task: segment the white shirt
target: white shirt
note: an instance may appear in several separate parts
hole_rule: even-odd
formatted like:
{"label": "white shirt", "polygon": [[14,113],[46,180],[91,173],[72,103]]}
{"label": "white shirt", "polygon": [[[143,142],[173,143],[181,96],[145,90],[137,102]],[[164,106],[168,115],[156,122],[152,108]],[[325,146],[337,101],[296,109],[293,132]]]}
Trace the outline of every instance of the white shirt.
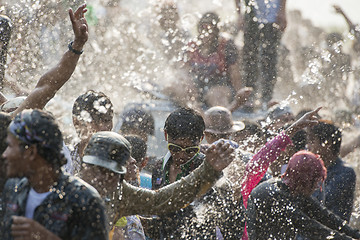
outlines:
{"label": "white shirt", "polygon": [[26,204],[25,217],[32,219],[33,219],[34,212],[35,210],[44,200],[51,192],[39,193],[37,193],[32,187],[29,192]]}

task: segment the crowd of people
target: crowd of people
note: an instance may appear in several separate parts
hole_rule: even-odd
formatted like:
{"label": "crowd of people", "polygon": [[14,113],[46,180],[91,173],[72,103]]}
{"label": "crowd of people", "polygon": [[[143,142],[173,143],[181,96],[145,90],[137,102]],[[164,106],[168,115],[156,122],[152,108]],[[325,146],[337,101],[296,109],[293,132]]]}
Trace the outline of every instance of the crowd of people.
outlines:
{"label": "crowd of people", "polygon": [[[197,24],[198,35],[192,39],[184,40],[189,35],[176,24],[179,19],[176,5],[166,2],[160,9],[159,24],[165,32],[165,55],[172,67],[177,69],[181,77],[187,76],[186,87],[182,89],[175,88],[164,90],[177,105],[161,124],[168,151],[162,156],[147,155],[148,139],[157,131],[154,116],[142,106],[122,111],[120,130],[114,131],[114,106],[109,96],[100,91],[88,89],[76,97],[72,109],[72,123],[79,140],[76,145],[70,147],[55,115],[43,109],[66,82],[70,81],[91,32],[86,15],[88,10],[86,3],[68,12],[73,32],[73,38],[59,62],[39,79],[34,89],[26,97],[10,99],[1,93],[0,133],[0,238],[5,240],[18,239],[109,239],[113,240],[150,239],[360,239],[360,231],[349,225],[354,206],[356,188],[356,171],[342,159],[360,145],[359,136],[342,145],[342,129],[334,122],[322,116],[321,108],[305,109],[295,116],[291,107],[272,101],[278,70],[277,66],[281,35],[286,27],[286,0],[245,1],[244,23],[236,25],[236,32],[244,30],[244,47],[242,53],[233,40],[220,33],[219,16],[214,12],[205,12]],[[5,78],[6,57],[12,28],[11,19],[1,15],[0,26],[2,48],[0,73],[1,81]],[[339,72],[335,63],[327,65],[326,78],[340,78],[340,82],[328,88],[341,87],[347,79],[346,70],[343,66]],[[327,40],[330,56],[342,53],[338,34],[329,34]],[[250,115],[258,110],[267,113],[260,119],[243,118],[241,122],[233,119],[236,111]],[[337,5],[335,10],[344,15],[352,32],[358,31]],[[348,58],[341,54],[342,62]],[[243,85],[239,84],[243,73]],[[183,97],[184,92],[192,97]]]}

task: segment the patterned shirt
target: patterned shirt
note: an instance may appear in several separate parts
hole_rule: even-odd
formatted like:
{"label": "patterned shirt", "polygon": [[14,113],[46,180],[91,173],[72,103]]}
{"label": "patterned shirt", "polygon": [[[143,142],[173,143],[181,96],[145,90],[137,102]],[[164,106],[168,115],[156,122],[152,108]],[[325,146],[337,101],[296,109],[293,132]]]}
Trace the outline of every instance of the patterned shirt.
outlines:
{"label": "patterned shirt", "polygon": [[[78,178],[68,176],[61,173],[57,184],[50,190],[51,192],[39,206],[35,210],[33,219],[42,225],[47,229],[62,239],[90,239],[97,240],[108,239],[107,218],[106,220],[105,209],[102,199],[94,188]],[[26,177],[21,179],[9,179],[6,184],[3,193],[4,223],[4,227],[1,239],[5,240],[12,239],[11,232],[12,216],[24,216],[27,199],[30,188],[29,180]]]}

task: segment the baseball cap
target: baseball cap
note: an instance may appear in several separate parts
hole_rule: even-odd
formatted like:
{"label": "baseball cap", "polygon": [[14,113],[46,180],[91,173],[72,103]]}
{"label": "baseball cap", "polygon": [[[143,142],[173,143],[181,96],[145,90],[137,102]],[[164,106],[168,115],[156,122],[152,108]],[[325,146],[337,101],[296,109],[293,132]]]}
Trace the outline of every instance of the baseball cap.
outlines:
{"label": "baseball cap", "polygon": [[87,146],[84,151],[83,162],[89,164],[95,165],[106,168],[116,173],[121,174],[126,174],[126,161],[129,159],[131,151],[131,145],[124,137],[119,134],[115,132],[106,131],[102,131],[94,134],[91,138]]}

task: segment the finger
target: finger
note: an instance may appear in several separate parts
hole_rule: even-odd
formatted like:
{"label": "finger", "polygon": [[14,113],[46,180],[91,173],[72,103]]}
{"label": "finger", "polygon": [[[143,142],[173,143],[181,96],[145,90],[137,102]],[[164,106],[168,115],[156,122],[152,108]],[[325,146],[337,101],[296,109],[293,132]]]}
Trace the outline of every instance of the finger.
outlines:
{"label": "finger", "polygon": [[13,225],[14,224],[19,224],[26,223],[28,220],[28,218],[21,216],[12,216]]}
{"label": "finger", "polygon": [[68,12],[69,12],[70,19],[73,24],[75,20],[75,17],[72,9],[70,8]]}
{"label": "finger", "polygon": [[84,8],[85,10],[86,4],[81,4],[83,5],[79,6],[75,12],[76,17],[77,16],[81,16],[83,13]]}

